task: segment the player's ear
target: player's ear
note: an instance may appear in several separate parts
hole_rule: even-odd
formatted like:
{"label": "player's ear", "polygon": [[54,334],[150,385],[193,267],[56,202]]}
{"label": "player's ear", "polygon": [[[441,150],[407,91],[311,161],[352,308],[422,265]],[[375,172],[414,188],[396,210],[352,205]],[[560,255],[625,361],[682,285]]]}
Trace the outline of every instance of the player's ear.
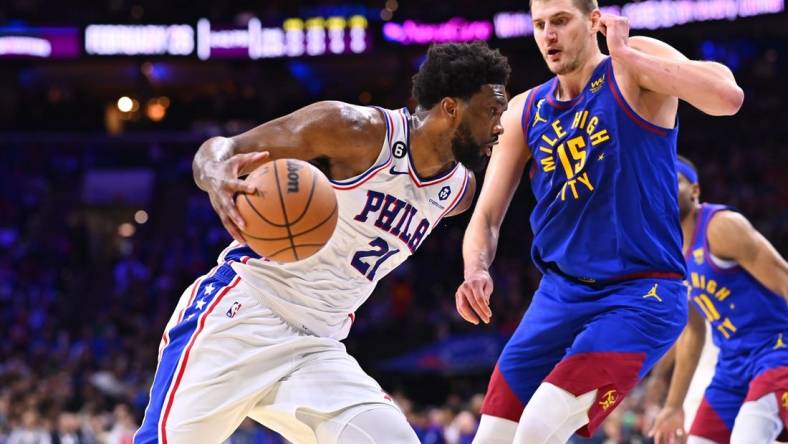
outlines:
{"label": "player's ear", "polygon": [[595,33],[599,32],[600,28],[600,24],[601,12],[599,9],[594,9],[589,15],[591,22],[591,30],[594,34]]}
{"label": "player's ear", "polygon": [[441,110],[453,121],[459,116],[459,103],[456,99],[449,97],[444,97],[440,103]]}

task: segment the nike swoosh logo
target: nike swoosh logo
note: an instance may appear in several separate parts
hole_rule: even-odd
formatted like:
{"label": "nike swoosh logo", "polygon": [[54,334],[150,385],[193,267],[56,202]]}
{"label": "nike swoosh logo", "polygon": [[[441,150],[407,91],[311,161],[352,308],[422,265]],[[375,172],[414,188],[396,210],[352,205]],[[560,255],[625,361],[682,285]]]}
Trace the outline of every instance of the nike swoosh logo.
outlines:
{"label": "nike swoosh logo", "polygon": [[408,171],[397,171],[393,168],[395,167],[391,167],[389,173],[393,175],[407,175],[408,173]]}

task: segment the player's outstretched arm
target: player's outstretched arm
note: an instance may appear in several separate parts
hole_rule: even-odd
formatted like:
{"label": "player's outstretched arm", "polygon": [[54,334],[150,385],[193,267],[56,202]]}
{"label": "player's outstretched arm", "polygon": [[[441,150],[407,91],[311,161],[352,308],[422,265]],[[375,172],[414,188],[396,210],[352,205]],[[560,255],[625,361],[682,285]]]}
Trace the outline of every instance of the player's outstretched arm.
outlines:
{"label": "player's outstretched arm", "polygon": [[762,234],[758,232],[744,216],[739,213],[731,211],[722,211],[715,214],[709,223],[707,232],[711,253],[718,257],[736,261],[756,279],[768,289],[788,300],[788,263]]}
{"label": "player's outstretched arm", "polygon": [[744,101],[744,93],[736,83],[734,76],[726,66],[715,62],[691,60],[669,45],[656,39],[644,37],[629,37],[629,22],[624,16],[603,15],[600,20],[600,29],[606,36],[609,51],[613,61],[622,66],[641,88],[668,96],[676,97],[689,103],[706,114],[718,116],[736,114]]}
{"label": "player's outstretched arm", "polygon": [[706,332],[705,321],[693,307],[689,307],[689,319],[687,325],[675,345],[675,364],[665,405],[658,415],[649,435],[654,437],[655,444],[668,444],[672,442],[684,442],[686,435],[684,431],[684,417],[683,404],[691,381],[695,371],[704,345]]}
{"label": "player's outstretched arm", "polygon": [[504,130],[499,143],[492,151],[481,192],[463,239],[464,281],[456,291],[455,298],[457,311],[468,322],[477,324],[481,321],[488,323],[492,315],[489,305],[489,298],[494,286],[488,271],[496,252],[499,232],[503,219],[522,176],[525,164],[530,156],[523,134],[520,121],[527,92],[510,99],[508,110],[502,114],[501,120]]}
{"label": "player's outstretched arm", "polygon": [[251,193],[255,191],[253,187],[239,179],[267,161],[280,158],[295,158],[308,161],[323,156],[335,163],[363,161],[364,157],[378,155],[369,151],[370,146],[379,146],[385,136],[385,125],[379,112],[371,108],[361,107],[334,101],[324,101],[307,106],[287,115],[265,123],[234,137],[214,137],[203,143],[195,155],[193,163],[193,173],[196,184],[209,195],[212,204],[228,232],[238,241],[244,243],[240,231],[245,223],[235,207],[234,194],[241,192]]}

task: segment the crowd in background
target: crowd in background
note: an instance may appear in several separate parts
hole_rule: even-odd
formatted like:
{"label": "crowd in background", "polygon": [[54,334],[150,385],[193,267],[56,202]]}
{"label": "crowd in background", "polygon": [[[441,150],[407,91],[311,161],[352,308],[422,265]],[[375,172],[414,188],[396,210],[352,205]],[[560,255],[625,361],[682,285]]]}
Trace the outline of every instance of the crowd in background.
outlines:
{"label": "crowd in background", "polygon": [[[191,182],[191,157],[202,136],[248,126],[256,117],[247,114],[235,119],[194,121],[190,140],[159,142],[154,134],[143,141],[89,137],[73,140],[0,140],[0,434],[0,444],[55,443],[129,443],[143,416],[162,330],[182,290],[197,277],[208,271],[229,239],[204,194]],[[376,363],[451,335],[484,332],[512,334],[541,277],[530,263],[528,215],[533,202],[527,182],[522,184],[505,222],[494,268],[493,323],[476,327],[462,321],[455,311],[453,295],[462,278],[461,242],[468,214],[444,221],[409,261],[385,279],[359,313],[346,344],[350,353],[394,396],[424,443],[469,443],[474,433],[489,371],[448,376],[409,377],[380,370]],[[703,199],[731,204],[744,213],[784,256],[788,253],[788,149],[788,116],[781,108],[788,100],[788,88],[782,80],[788,72],[788,54],[768,46],[753,44],[753,52],[734,70],[747,95],[742,113],[734,118],[710,119],[681,106],[679,150],[699,165]],[[640,387],[611,416],[591,442],[649,442],[644,434],[659,405]],[[153,188],[138,201],[92,202],[85,178],[91,172],[109,169],[142,169],[153,177]],[[281,438],[247,420],[230,439],[231,443],[278,443]],[[399,75],[394,86],[373,95],[383,106],[400,107],[409,86],[409,75]],[[258,88],[252,97],[270,94],[269,108],[260,115],[270,117],[290,111],[297,104],[283,100],[283,93]],[[220,93],[212,99],[201,98],[200,108],[237,109]],[[67,107],[50,129],[68,128],[70,118],[79,126],[80,114]],[[132,220],[137,210],[146,210],[148,222],[132,223],[134,234],[118,233],[119,224]],[[189,122],[188,106],[172,118]],[[522,79],[513,78],[512,91],[522,91]],[[256,102],[237,107],[254,109]]]}

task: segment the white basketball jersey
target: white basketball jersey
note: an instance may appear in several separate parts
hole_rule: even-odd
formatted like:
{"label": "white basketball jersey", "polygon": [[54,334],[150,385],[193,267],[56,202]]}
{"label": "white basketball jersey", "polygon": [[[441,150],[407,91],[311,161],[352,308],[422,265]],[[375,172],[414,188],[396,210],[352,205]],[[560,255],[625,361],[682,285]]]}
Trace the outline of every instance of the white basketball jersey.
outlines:
{"label": "white basketball jersey", "polygon": [[445,215],[458,205],[466,191],[470,173],[459,163],[450,171],[437,177],[422,179],[416,174],[410,154],[409,114],[407,109],[389,110],[377,108],[385,117],[387,132],[381,151],[373,166],[358,176],[346,180],[332,181],[338,200],[339,214],[336,230],[327,244],[312,257],[292,263],[277,263],[258,256],[247,246],[234,242],[219,256],[219,264],[229,260],[241,278],[258,290],[261,298],[274,311],[296,327],[315,335],[343,339],[349,332],[357,308],[369,297],[378,281],[403,262],[420,246]]}

